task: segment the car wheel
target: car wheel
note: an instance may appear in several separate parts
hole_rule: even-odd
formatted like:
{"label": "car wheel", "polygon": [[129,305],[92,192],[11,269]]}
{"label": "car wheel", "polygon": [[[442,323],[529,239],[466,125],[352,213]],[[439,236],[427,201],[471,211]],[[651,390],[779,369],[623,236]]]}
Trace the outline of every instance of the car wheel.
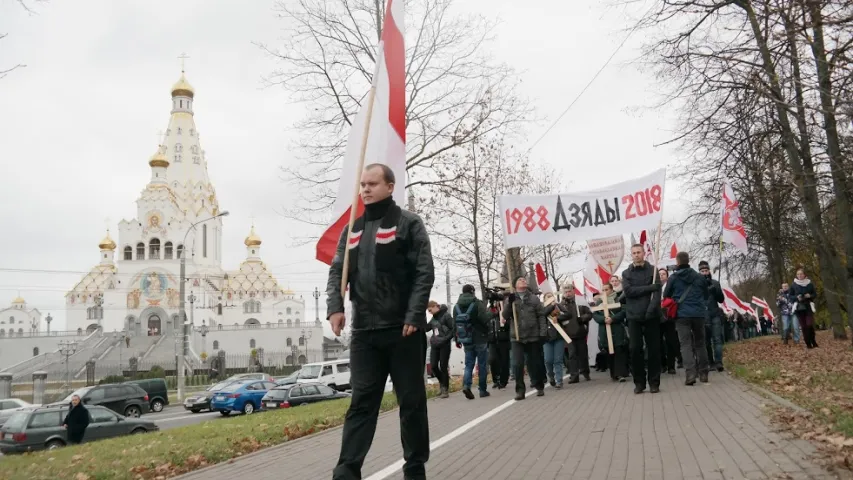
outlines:
{"label": "car wheel", "polygon": [[54,450],[65,446],[64,442],[60,440],[52,440],[46,444],[46,449],[49,450]]}
{"label": "car wheel", "polygon": [[332,383],[328,385],[329,388],[333,388],[332,389],[337,391],[338,389],[336,385],[337,384]]}
{"label": "car wheel", "polygon": [[244,414],[248,415],[253,413],[254,411],[254,406],[251,402],[247,402],[242,409]]}
{"label": "car wheel", "polygon": [[138,434],[142,434],[147,433],[147,430],[143,428],[138,428],[131,431],[132,436],[133,435]]}
{"label": "car wheel", "polygon": [[125,417],[136,418],[140,417],[141,413],[141,410],[136,406],[130,406],[126,408],[124,413]]}
{"label": "car wheel", "polygon": [[230,415],[230,411],[226,410],[220,410],[220,414],[224,416],[228,416]]}
{"label": "car wheel", "polygon": [[198,409],[190,409],[191,413],[198,413],[202,410]]}
{"label": "car wheel", "polygon": [[163,401],[158,399],[151,402],[151,410],[154,412],[162,412],[164,405]]}

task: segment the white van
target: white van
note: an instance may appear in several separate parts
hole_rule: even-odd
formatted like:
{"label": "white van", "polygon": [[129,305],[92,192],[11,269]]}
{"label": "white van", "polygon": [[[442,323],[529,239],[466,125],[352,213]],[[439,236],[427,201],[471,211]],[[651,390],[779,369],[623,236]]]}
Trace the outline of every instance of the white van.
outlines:
{"label": "white van", "polygon": [[319,382],[337,390],[342,391],[350,389],[350,360],[347,358],[307,364],[303,365],[296,379],[297,383]]}

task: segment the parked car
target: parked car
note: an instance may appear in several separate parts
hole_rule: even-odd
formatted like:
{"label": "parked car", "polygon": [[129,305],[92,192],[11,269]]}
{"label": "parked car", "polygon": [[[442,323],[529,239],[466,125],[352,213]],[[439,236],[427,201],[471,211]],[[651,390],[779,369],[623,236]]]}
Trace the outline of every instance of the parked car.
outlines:
{"label": "parked car", "polygon": [[287,385],[292,384],[297,382],[298,375],[300,374],[301,370],[298,370],[286,376],[274,377],[274,382],[278,385]]}
{"label": "parked car", "polygon": [[242,412],[245,414],[250,414],[261,408],[263,396],[270,390],[277,386],[272,382],[248,380],[229,384],[215,394],[211,402],[211,410],[215,410],[226,416],[233,412]]}
{"label": "parked car", "polygon": [[135,384],[142,388],[149,396],[149,400],[150,410],[153,412],[161,412],[165,406],[169,404],[167,383],[164,378],[154,378],[153,379],[133,380],[125,382],[125,384]]}
{"label": "parked car", "polygon": [[318,382],[340,391],[350,389],[350,360],[347,358],[303,365],[297,378],[297,383],[309,383]]}
{"label": "parked car", "polygon": [[[204,410],[214,411],[211,407],[211,402],[213,395],[232,383],[236,381],[228,380],[218,383],[209,387],[203,392],[189,396],[184,402],[184,408],[194,413],[198,413]],[[244,382],[249,380],[241,381],[236,382]]]}
{"label": "parked car", "polygon": [[232,376],[225,380],[227,381],[248,380],[259,380],[271,382],[275,382],[272,376],[268,374],[260,372],[261,373],[249,373],[232,375]]}
{"label": "parked car", "polygon": [[330,387],[318,382],[312,383],[299,383],[279,386],[267,392],[262,401],[263,409],[274,409],[294,407],[324,401],[350,397],[349,393],[340,392]]}
{"label": "parked car", "polygon": [[133,384],[104,384],[79,389],[60,401],[49,405],[52,406],[67,406],[70,402],[72,396],[78,395],[86,406],[94,405],[103,406],[127,417],[137,417],[150,411],[149,396],[140,386]]}
{"label": "parked car", "polygon": [[[68,411],[67,406],[38,407],[16,412],[7,421],[0,430],[0,450],[3,454],[20,453],[45,449],[49,450],[65,446],[68,442],[67,437],[67,430],[60,427]],[[87,406],[90,417],[90,423],[84,435],[84,442],[133,434],[143,433],[160,430],[158,426],[150,421],[134,418],[127,418],[101,406]]]}
{"label": "parked car", "polygon": [[9,398],[0,400],[0,413],[8,411],[13,411],[28,407],[34,406],[34,405],[22,400],[15,398]]}

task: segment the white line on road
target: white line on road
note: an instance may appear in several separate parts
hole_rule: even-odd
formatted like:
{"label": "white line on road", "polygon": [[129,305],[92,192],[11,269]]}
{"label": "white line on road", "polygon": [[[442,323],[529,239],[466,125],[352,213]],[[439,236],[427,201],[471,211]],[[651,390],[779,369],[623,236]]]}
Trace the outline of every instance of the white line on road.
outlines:
{"label": "white line on road", "polygon": [[[460,427],[446,435],[436,440],[430,444],[430,452],[451,441],[471,429],[517,402],[513,399],[506,402],[500,405]],[[383,480],[402,469],[405,461],[401,459],[367,478],[366,480]],[[533,394],[536,390],[531,389],[524,396]],[[564,379],[569,378],[567,374]]]}

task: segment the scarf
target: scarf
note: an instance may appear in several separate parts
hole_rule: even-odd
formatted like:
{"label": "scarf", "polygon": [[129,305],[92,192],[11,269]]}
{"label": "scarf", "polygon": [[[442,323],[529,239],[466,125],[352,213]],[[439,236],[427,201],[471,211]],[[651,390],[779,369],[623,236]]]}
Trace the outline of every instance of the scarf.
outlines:
{"label": "scarf", "polygon": [[802,280],[795,278],[793,282],[802,287],[805,287],[811,283],[810,279],[806,278]]}
{"label": "scarf", "polygon": [[376,268],[378,272],[389,273],[394,273],[398,266],[397,256],[399,245],[396,241],[396,234],[402,213],[401,208],[394,203],[392,196],[378,202],[365,206],[365,213],[355,221],[349,238],[348,247],[351,251],[349,267],[352,274],[357,270],[359,246],[366,221],[373,221],[380,220],[380,225],[376,232],[375,249]]}

